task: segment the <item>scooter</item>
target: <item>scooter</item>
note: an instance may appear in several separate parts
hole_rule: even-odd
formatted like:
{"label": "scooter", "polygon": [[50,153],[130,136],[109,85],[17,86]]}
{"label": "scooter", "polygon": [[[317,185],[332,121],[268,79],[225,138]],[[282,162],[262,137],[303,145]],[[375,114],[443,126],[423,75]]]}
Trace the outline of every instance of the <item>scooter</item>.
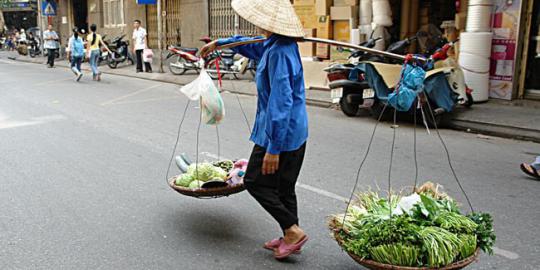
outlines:
{"label": "scooter", "polygon": [[[170,59],[171,57],[175,57],[175,59],[169,62],[169,69],[172,74],[179,75],[183,75],[186,71],[191,70],[195,70],[197,74],[202,68],[200,65],[200,60],[201,58],[197,56],[198,48],[192,48],[184,47],[177,45],[171,45],[168,49],[169,53],[166,59]],[[212,41],[209,37],[204,37],[199,40],[206,44]]]}
{"label": "scooter", "polygon": [[41,55],[42,53],[40,46],[40,40],[32,36],[32,37],[29,38],[28,43],[28,49],[29,55],[31,58],[35,58],[37,55]]}
{"label": "scooter", "polygon": [[[329,86],[331,93],[332,102],[340,105],[342,112],[346,115],[350,117],[358,115],[361,106],[368,109],[372,104],[363,101],[372,99],[375,95],[373,90],[365,80],[362,75],[355,81],[349,80],[349,74],[359,62],[368,61],[373,61],[382,62],[386,59],[384,57],[376,56],[360,51],[350,50],[349,63],[345,64],[334,64],[325,69],[329,82]],[[397,53],[403,52],[414,40],[414,38],[409,38],[397,42],[389,46],[388,52]],[[381,38],[373,38],[362,43],[363,47],[373,48]]]}
{"label": "scooter", "polygon": [[135,62],[129,50],[129,42],[124,40],[125,35],[122,35],[113,39],[109,48],[112,53],[108,55],[108,66],[113,69],[117,68],[118,64],[128,61],[130,65],[134,65]]}
{"label": "scooter", "polygon": [[[218,69],[217,65],[219,65],[219,73],[223,76],[227,75],[231,76],[235,79],[239,79],[239,75],[247,73],[250,63],[250,59],[243,57],[236,57],[237,55],[234,51],[227,49],[219,51],[216,52],[217,57],[209,61],[209,65],[207,71],[210,76],[214,79],[218,79]],[[256,67],[254,63],[252,63],[250,72],[254,77],[256,73]],[[252,69],[255,68],[255,70]]]}

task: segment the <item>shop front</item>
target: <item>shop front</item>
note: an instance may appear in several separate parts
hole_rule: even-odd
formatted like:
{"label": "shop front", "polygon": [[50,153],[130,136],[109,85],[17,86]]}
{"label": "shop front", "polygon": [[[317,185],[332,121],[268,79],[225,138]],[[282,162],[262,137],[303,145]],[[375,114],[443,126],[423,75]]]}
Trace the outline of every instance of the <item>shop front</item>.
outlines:
{"label": "shop front", "polygon": [[15,28],[18,30],[22,29],[26,29],[37,26],[37,4],[35,0],[13,0],[9,1],[1,2],[0,7],[1,11],[2,10],[6,28],[11,29]]}

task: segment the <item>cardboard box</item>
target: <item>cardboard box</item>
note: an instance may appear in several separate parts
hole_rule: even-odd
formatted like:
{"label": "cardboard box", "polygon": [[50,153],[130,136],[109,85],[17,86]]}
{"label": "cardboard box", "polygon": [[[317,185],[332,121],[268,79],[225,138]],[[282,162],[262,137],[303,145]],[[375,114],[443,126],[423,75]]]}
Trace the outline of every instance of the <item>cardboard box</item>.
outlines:
{"label": "cardboard box", "polygon": [[359,2],[359,0],[334,0],[333,3],[334,6],[358,6]]}
{"label": "cardboard box", "polygon": [[333,32],[332,21],[330,20],[330,16],[318,16],[317,19],[317,31],[316,33],[318,38],[332,39],[333,37]]}
{"label": "cardboard box", "polygon": [[323,44],[317,43],[316,46],[316,56],[321,59],[330,59],[330,48],[331,46],[327,44]]}
{"label": "cardboard box", "polygon": [[294,5],[294,7],[295,11],[301,22],[305,29],[306,28],[316,28],[316,21],[317,17],[315,14],[315,5]]}
{"label": "cardboard box", "polygon": [[294,0],[293,5],[315,5],[316,0]]}
{"label": "cardboard box", "polygon": [[333,39],[337,41],[348,42],[350,42],[351,27],[351,23],[350,20],[335,20],[337,21],[333,21]]}
{"label": "cardboard box", "polygon": [[315,15],[329,15],[330,13],[330,8],[332,5],[332,0],[316,0],[315,3]]}
{"label": "cardboard box", "polygon": [[455,25],[456,29],[460,30],[464,30],[466,27],[467,13],[463,12],[461,13],[457,13],[455,16]]}
{"label": "cardboard box", "polygon": [[357,20],[359,15],[358,8],[358,6],[332,6],[330,12],[331,20],[348,20],[351,18]]}
{"label": "cardboard box", "polygon": [[[316,43],[310,42],[299,42],[298,44],[301,57],[312,57],[316,55]],[[316,35],[316,29],[314,28],[310,28],[308,29],[304,29],[304,31],[306,35],[306,37],[315,37]]]}

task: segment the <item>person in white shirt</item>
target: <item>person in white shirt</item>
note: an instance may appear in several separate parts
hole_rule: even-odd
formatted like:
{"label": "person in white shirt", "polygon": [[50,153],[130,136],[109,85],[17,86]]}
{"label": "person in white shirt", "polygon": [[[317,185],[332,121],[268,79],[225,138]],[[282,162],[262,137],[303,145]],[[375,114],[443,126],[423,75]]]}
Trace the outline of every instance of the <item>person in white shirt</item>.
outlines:
{"label": "person in white shirt", "polygon": [[46,49],[48,54],[47,63],[48,67],[52,68],[53,66],[54,68],[54,62],[56,55],[56,51],[58,48],[58,43],[59,37],[57,33],[53,30],[53,26],[49,23],[47,30],[43,32],[44,45],[44,49]]}
{"label": "person in white shirt", "polygon": [[[143,72],[143,53],[146,48],[147,50],[147,33],[145,29],[141,25],[141,20],[135,20],[133,24],[134,29],[132,38],[133,40],[133,51],[136,56],[136,72]],[[151,73],[152,71],[151,64],[148,62],[144,62],[145,71]]]}

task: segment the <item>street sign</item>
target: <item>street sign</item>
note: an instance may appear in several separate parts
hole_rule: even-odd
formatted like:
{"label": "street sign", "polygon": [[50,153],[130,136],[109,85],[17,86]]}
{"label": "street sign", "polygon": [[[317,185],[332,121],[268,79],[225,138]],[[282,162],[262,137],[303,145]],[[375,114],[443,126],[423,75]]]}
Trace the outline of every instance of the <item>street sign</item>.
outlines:
{"label": "street sign", "polygon": [[137,0],[137,4],[142,5],[149,4],[153,5],[157,4],[157,0]]}
{"label": "street sign", "polygon": [[56,12],[57,8],[56,2],[53,0],[43,0],[42,3],[42,15],[45,16],[56,16]]}

